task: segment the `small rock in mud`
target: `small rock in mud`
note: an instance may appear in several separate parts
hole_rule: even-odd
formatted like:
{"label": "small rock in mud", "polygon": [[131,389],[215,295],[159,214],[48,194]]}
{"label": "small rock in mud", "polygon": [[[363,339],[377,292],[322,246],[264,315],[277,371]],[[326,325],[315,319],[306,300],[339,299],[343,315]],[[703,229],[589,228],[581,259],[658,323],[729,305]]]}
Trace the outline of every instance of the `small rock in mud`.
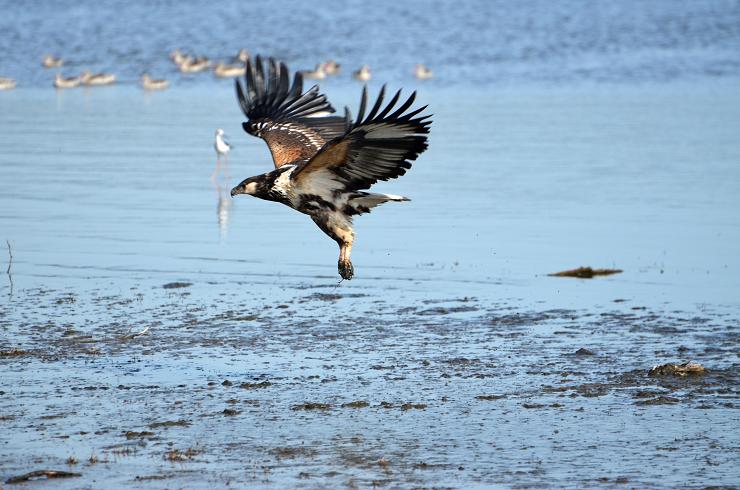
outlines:
{"label": "small rock in mud", "polygon": [[175,289],[184,288],[188,287],[192,285],[192,283],[188,282],[173,282],[165,284],[162,287],[165,289]]}
{"label": "small rock in mud", "polygon": [[139,432],[135,431],[128,431],[124,434],[127,440],[132,440],[130,439],[148,438],[155,437],[155,433],[148,431],[143,431]]}
{"label": "small rock in mud", "polygon": [[291,409],[295,411],[302,410],[327,410],[331,408],[331,404],[321,403],[314,403],[309,402],[301,404],[295,405]]}
{"label": "small rock in mud", "polygon": [[522,406],[523,408],[530,409],[535,409],[544,408],[545,406],[546,405],[535,403],[523,403]]}
{"label": "small rock in mud", "polygon": [[343,408],[364,408],[369,406],[369,402],[368,402],[364,400],[359,400],[357,401],[350,402],[342,405]]}
{"label": "small rock in mud", "polygon": [[162,480],[172,478],[176,475],[170,474],[161,474],[159,475],[149,475],[141,476],[137,475],[135,478],[136,481],[143,481]]}
{"label": "small rock in mud", "polygon": [[652,405],[675,404],[679,402],[680,400],[676,398],[667,396],[661,396],[654,398],[645,400],[641,400],[634,403],[637,405],[644,406]]}
{"label": "small rock in mud", "polygon": [[190,448],[183,451],[176,449],[171,450],[166,452],[163,456],[165,460],[173,462],[180,462],[192,460],[196,456],[202,452],[194,448]]}
{"label": "small rock in mud", "polygon": [[221,383],[223,387],[224,386],[232,386],[233,384],[230,380],[226,379]]}
{"label": "small rock in mud", "polygon": [[317,452],[313,449],[302,447],[278,447],[273,449],[268,452],[279,459],[290,459],[300,457],[308,457],[312,456]]}
{"label": "small rock in mud", "polygon": [[28,351],[20,349],[15,348],[7,350],[0,351],[0,358],[18,357],[31,355],[32,354]]}
{"label": "small rock in mud", "polygon": [[662,392],[655,391],[649,390],[642,390],[635,392],[633,395],[634,398],[647,398],[660,396],[664,393]]}
{"label": "small rock in mud", "polygon": [[237,410],[229,408],[225,408],[222,413],[226,416],[235,416],[239,414],[240,412]]}
{"label": "small rock in mud", "polygon": [[701,364],[690,361],[682,364],[666,364],[653,367],[648,373],[651,376],[678,376],[682,377],[692,375],[704,375],[707,371]]}
{"label": "small rock in mud", "polygon": [[493,401],[506,398],[506,395],[495,395],[491,394],[493,395],[479,395],[475,397],[476,399],[481,400],[489,401]]}
{"label": "small rock in mud", "polygon": [[423,409],[427,408],[427,404],[417,403],[403,403],[400,408],[405,411],[407,410],[416,409]]}
{"label": "small rock in mud", "polygon": [[149,428],[170,427],[175,426],[186,427],[190,425],[189,421],[183,419],[175,421],[169,421],[157,422],[149,424]]}
{"label": "small rock in mud", "polygon": [[586,348],[580,348],[576,351],[575,351],[573,355],[578,356],[594,356],[595,354],[594,352]]}
{"label": "small rock in mud", "polygon": [[268,381],[263,381],[261,382],[255,383],[251,383],[245,382],[240,384],[238,388],[247,389],[259,389],[266,388],[272,385],[272,383]]}
{"label": "small rock in mud", "polygon": [[579,267],[579,268],[548,274],[548,276],[557,277],[569,277],[589,279],[598,276],[602,276],[622,273],[623,271],[619,269],[594,269],[590,267]]}

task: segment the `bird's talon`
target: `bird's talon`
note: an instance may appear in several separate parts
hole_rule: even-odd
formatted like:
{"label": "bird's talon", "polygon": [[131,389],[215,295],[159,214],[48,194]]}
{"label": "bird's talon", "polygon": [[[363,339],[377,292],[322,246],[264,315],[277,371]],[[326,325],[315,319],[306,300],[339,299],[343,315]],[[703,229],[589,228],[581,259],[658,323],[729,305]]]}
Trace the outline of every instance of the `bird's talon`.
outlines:
{"label": "bird's talon", "polygon": [[341,277],[346,280],[351,280],[354,275],[354,271],[352,263],[349,261],[344,262],[339,260],[338,266],[338,270]]}

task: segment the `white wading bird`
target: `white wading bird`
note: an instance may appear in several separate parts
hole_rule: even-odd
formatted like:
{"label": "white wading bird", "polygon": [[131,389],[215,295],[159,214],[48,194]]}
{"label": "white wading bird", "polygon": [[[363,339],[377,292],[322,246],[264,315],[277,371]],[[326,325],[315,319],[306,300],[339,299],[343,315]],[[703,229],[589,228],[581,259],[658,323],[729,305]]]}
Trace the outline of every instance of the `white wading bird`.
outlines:
{"label": "white wading bird", "polygon": [[221,158],[224,157],[224,166],[228,167],[228,154],[232,147],[225,139],[224,131],[220,128],[216,130],[214,146],[217,156],[216,167],[210,178],[214,180],[219,172],[221,164]]}
{"label": "white wading bird", "polygon": [[276,170],[244,180],[231,190],[231,195],[248,194],[263,199],[279,202],[310,216],[323,232],[336,241],[340,248],[338,271],[343,279],[351,279],[354,274],[350,256],[355,234],[352,225],[353,216],[369,212],[376,206],[389,201],[408,201],[404,196],[363,192],[379,180],[388,180],[403,175],[412,163],[427,147],[427,136],[431,122],[428,115],[419,115],[426,107],[410,110],[415,98],[415,92],[395,110],[400,94],[400,89],[387,105],[383,105],[384,87],[367,115],[367,88],[363,89],[358,118],[353,121],[347,108],[344,117],[326,116],[335,111],[315,85],[303,94],[301,73],[297,73],[291,87],[287,66],[270,58],[266,78],[261,59],[257,57],[256,62],[247,64],[245,91],[237,79],[236,88],[239,103],[248,120],[243,125],[246,132],[265,140],[272,154]]}

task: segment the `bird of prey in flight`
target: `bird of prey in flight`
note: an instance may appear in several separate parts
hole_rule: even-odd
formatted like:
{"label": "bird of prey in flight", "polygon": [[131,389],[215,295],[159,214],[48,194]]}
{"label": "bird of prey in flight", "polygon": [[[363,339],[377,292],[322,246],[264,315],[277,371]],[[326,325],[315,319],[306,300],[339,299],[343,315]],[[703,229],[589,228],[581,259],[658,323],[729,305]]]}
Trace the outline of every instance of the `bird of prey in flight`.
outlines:
{"label": "bird of prey in flight", "polygon": [[431,116],[421,114],[427,106],[410,110],[415,98],[415,92],[397,107],[402,92],[398,92],[384,105],[385,85],[368,113],[367,86],[363,91],[357,118],[353,119],[347,108],[344,117],[332,116],[334,109],[315,85],[304,93],[302,75],[297,72],[291,85],[286,65],[271,58],[267,61],[267,74],[264,69],[262,60],[258,55],[254,62],[248,59],[245,77],[245,87],[236,79],[236,90],[239,103],[248,120],[242,124],[245,131],[264,140],[270,149],[275,167],[272,171],[246,179],[231,190],[231,195],[246,194],[267,200],[279,202],[310,216],[322,231],[338,243],[340,250],[337,270],[343,279],[350,279],[355,275],[350,256],[355,235],[352,221],[354,216],[370,212],[372,208],[389,201],[408,201],[404,196],[364,192],[379,180],[384,181],[402,176],[417,157],[426,149]]}

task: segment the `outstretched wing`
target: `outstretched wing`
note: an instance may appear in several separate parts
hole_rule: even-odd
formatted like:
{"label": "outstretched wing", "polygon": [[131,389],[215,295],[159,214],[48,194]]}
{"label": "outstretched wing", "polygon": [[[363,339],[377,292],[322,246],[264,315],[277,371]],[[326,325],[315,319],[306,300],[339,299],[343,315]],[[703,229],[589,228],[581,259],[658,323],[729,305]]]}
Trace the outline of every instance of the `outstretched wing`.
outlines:
{"label": "outstretched wing", "polygon": [[327,115],[336,112],[316,86],[303,93],[303,79],[301,73],[296,73],[291,86],[289,79],[289,72],[285,64],[270,58],[268,62],[268,71],[265,77],[262,59],[258,55],[254,63],[247,59],[245,78],[246,92],[237,78],[236,83],[236,90],[240,107],[249,120],[243,123],[245,132],[264,139],[271,152],[276,168],[286,164],[300,164],[311,158],[328,141],[344,133],[346,128],[344,118]]}
{"label": "outstretched wing", "polygon": [[[363,89],[362,99],[357,120],[349,126],[344,135],[326,144],[313,158],[296,168],[291,177],[300,186],[325,188],[330,191],[354,191],[368,189],[379,180],[388,180],[401,176],[411,167],[411,163],[426,149],[431,115],[419,115],[427,106],[407,112],[415,100],[415,92],[391,114],[391,112],[399,99],[401,91],[397,92],[388,104],[381,111],[385,90],[383,86],[373,107],[367,117],[364,116],[367,105],[367,87]],[[351,118],[347,109],[346,121],[350,122]]]}

